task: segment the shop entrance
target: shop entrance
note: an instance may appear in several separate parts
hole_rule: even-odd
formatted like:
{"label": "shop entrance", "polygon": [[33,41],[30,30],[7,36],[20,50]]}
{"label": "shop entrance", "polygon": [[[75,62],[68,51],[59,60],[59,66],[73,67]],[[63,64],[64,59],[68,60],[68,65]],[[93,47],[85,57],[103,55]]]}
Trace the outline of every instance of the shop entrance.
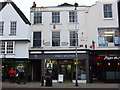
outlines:
{"label": "shop entrance", "polygon": [[72,79],[72,73],[73,71],[72,70],[73,66],[72,68],[73,64],[72,66],[72,60],[60,60],[59,63],[59,74],[63,74],[64,78],[64,81],[71,81]]}
{"label": "shop entrance", "polygon": [[92,81],[95,82],[105,82],[116,83],[120,82],[120,60],[113,59],[109,60],[108,60],[103,57],[103,58],[100,59],[93,62],[92,61],[92,66],[90,71],[92,75],[91,78],[92,76]]}

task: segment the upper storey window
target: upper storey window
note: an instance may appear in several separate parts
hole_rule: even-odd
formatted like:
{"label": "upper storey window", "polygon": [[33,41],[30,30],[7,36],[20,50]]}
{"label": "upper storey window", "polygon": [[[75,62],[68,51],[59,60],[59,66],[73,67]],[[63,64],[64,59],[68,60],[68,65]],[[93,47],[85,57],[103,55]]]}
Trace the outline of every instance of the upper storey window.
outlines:
{"label": "upper storey window", "polygon": [[16,21],[11,21],[10,30],[10,35],[16,35],[17,23]]}
{"label": "upper storey window", "polygon": [[1,22],[0,20],[0,35],[3,35],[4,26],[4,22],[3,21]]}
{"label": "upper storey window", "polygon": [[73,11],[70,11],[69,14],[69,23],[73,23],[77,22],[77,12]]}
{"label": "upper storey window", "polygon": [[103,5],[104,11],[104,18],[112,18],[112,4],[105,4]]}
{"label": "upper storey window", "polygon": [[60,12],[52,12],[52,23],[60,23]]}
{"label": "upper storey window", "polygon": [[116,29],[99,29],[98,32],[98,45],[101,46],[106,46],[110,47],[119,46],[120,44],[120,31]]}
{"label": "upper storey window", "polygon": [[34,13],[34,24],[37,24],[42,23],[42,13],[36,12],[38,13]]}

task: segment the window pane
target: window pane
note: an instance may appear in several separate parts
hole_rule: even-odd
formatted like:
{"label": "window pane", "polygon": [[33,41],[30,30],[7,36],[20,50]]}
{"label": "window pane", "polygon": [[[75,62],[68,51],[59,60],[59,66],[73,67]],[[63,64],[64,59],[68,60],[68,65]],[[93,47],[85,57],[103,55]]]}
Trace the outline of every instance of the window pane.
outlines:
{"label": "window pane", "polygon": [[40,47],[41,45],[41,32],[34,32],[33,35],[33,47]]}
{"label": "window pane", "polygon": [[52,46],[60,46],[60,31],[53,31],[52,34]]}
{"label": "window pane", "polygon": [[[78,33],[74,33],[76,32],[74,31],[70,31],[70,46],[76,46],[76,37],[77,37],[77,46],[78,46]],[[77,36],[74,35],[76,35],[77,34]]]}
{"label": "window pane", "polygon": [[7,52],[8,54],[13,53],[13,48],[14,50],[13,46],[13,42],[7,42]]}
{"label": "window pane", "polygon": [[52,12],[52,23],[60,23],[60,12]]}
{"label": "window pane", "polygon": [[12,35],[16,35],[16,30],[17,22],[13,22],[15,21],[11,22],[11,26],[10,33]]}
{"label": "window pane", "polygon": [[101,46],[111,46],[109,47],[114,46],[118,46],[120,43],[120,34],[119,30],[115,29],[99,29],[98,32],[98,45]]}
{"label": "window pane", "polygon": [[42,13],[34,13],[34,24],[42,23]]}
{"label": "window pane", "polygon": [[77,12],[73,11],[72,11],[70,12],[69,13],[69,21],[70,23],[73,22],[71,23],[77,22]]}
{"label": "window pane", "polygon": [[4,23],[5,22],[0,22],[0,35],[3,35]]}
{"label": "window pane", "polygon": [[0,44],[0,53],[5,53],[5,42],[1,41]]}
{"label": "window pane", "polygon": [[112,18],[112,4],[104,4],[104,18]]}

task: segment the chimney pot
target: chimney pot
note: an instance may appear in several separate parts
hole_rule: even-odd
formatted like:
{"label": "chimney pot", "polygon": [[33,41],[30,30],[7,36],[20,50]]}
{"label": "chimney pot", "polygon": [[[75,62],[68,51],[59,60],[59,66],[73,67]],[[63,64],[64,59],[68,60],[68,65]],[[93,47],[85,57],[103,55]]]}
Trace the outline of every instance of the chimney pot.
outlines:
{"label": "chimney pot", "polygon": [[36,3],[34,2],[33,1],[33,6],[31,7],[36,7]]}

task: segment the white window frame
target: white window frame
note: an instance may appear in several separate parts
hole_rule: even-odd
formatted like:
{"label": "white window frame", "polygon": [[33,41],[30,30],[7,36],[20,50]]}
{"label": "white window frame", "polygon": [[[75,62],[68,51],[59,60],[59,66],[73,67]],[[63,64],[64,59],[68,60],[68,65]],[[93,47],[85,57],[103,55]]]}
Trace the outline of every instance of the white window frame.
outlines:
{"label": "white window frame", "polygon": [[[117,45],[117,42],[119,42],[120,39],[119,40],[120,37],[118,36],[116,36],[115,31],[120,31],[116,28],[98,28],[98,45],[97,43],[98,47],[115,47],[120,45],[119,43]],[[110,38],[111,38],[111,39],[110,40]],[[117,41],[116,41],[116,40],[117,40]]]}
{"label": "white window frame", "polygon": [[[15,42],[12,41],[1,41],[1,43],[0,43],[0,52],[1,54],[14,54],[14,49],[15,49]],[[1,49],[4,48],[3,53],[2,53],[2,50]],[[12,47],[8,47],[12,45]],[[10,42],[11,44],[9,44]],[[2,47],[2,45],[4,46]],[[11,53],[11,52],[13,52]],[[3,44],[4,44],[4,45]],[[12,48],[12,49],[11,49]]]}
{"label": "white window frame", "polygon": [[[33,40],[33,47],[42,47],[42,31],[34,31],[33,34],[33,38],[32,36]],[[39,32],[41,33],[41,37],[36,39],[34,37],[34,33],[36,33]],[[39,46],[34,46],[34,40],[36,40],[40,41],[41,45]]]}
{"label": "white window frame", "polygon": [[[72,43],[70,41],[71,39],[70,36],[71,38],[70,34],[71,31],[76,33],[74,34],[77,34],[77,47],[79,43],[78,36],[78,30],[71,30],[69,32],[69,46],[71,47],[75,47],[76,46],[76,42],[75,45],[71,45],[70,43]],[[72,39],[75,39],[76,41],[76,36]]]}
{"label": "white window frame", "polygon": [[10,35],[16,35],[17,26],[17,22],[15,21],[11,21],[10,24]]}
{"label": "white window frame", "polygon": [[52,41],[53,41],[53,32],[59,32],[59,38],[57,37],[55,38],[59,40],[59,45],[57,45],[53,46],[53,42],[52,44],[52,47],[58,47],[61,46],[61,39],[60,41],[61,37],[60,35],[61,35],[59,30],[57,31],[52,31]]}
{"label": "white window frame", "polygon": [[69,11],[69,23],[77,23],[78,21],[77,11]]}
{"label": "white window frame", "polygon": [[60,12],[52,12],[52,21],[53,25],[55,23],[60,23]]}
{"label": "white window frame", "polygon": [[0,21],[0,36],[2,36],[4,31],[4,21]]}
{"label": "white window frame", "polygon": [[40,12],[35,12],[34,15],[34,24],[42,24],[42,13]]}
{"label": "white window frame", "polygon": [[[109,4],[103,4],[103,17],[106,19],[112,19],[113,17],[113,9],[112,11],[113,6],[112,8],[113,5],[111,3]],[[108,5],[112,6],[111,7],[111,10],[108,9]],[[105,12],[105,10],[105,5],[107,9]],[[105,14],[106,12],[107,16],[105,16]],[[111,15],[110,16],[110,14],[111,14]]]}

